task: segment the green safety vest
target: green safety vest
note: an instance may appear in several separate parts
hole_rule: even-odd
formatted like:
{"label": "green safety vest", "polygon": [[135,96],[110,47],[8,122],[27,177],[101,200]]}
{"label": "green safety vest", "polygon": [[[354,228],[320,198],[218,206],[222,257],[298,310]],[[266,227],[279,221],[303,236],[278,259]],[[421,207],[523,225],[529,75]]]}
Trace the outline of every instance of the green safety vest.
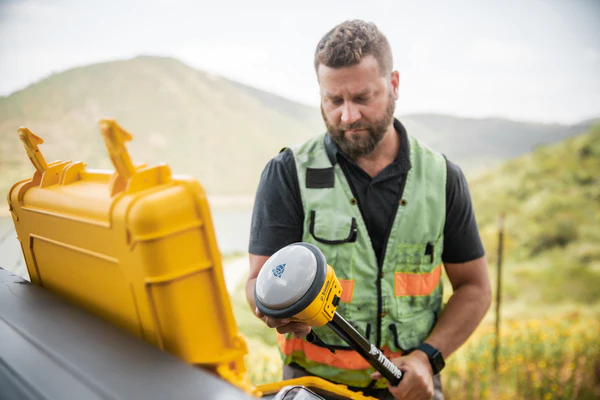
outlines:
{"label": "green safety vest", "polygon": [[[379,269],[376,256],[358,205],[339,163],[332,164],[326,152],[324,141],[325,135],[320,135],[300,145],[291,147],[296,165],[304,215],[303,241],[316,245],[324,254],[328,264],[332,266],[343,287],[342,300],[336,310],[361,333],[391,357],[417,346],[425,340],[433,328],[442,306],[441,258],[443,249],[443,233],[446,211],[446,162],[443,156],[409,135],[411,165],[386,246],[383,264]],[[279,338],[281,354],[285,364],[295,362],[311,373],[329,380],[351,386],[364,387],[373,381],[368,377],[374,370],[353,350],[327,326],[312,329],[327,344],[337,349],[336,354],[288,334]],[[333,176],[333,184],[311,184],[307,187],[307,175]],[[381,275],[381,296],[377,289],[378,275]],[[387,387],[383,379],[375,387]]]}

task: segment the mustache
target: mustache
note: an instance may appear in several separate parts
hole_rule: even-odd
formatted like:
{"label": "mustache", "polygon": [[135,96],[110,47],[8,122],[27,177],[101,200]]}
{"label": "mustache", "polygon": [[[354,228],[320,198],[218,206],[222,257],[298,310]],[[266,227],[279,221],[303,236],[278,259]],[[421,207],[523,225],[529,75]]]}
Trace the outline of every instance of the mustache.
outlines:
{"label": "mustache", "polygon": [[352,130],[369,129],[373,126],[372,125],[366,121],[356,121],[356,122],[349,124],[341,124],[338,128],[343,131]]}

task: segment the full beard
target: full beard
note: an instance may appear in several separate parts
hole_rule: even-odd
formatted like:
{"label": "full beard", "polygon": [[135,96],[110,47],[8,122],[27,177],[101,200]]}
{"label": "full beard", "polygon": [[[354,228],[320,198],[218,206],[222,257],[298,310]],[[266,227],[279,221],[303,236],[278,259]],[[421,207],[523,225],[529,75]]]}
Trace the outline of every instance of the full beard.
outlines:
{"label": "full beard", "polygon": [[[370,155],[381,141],[385,134],[393,119],[395,108],[395,103],[391,91],[388,100],[388,105],[384,115],[373,123],[365,120],[360,120],[350,124],[341,124],[335,128],[328,120],[321,105],[321,111],[324,122],[331,138],[338,146],[341,151],[354,160],[358,158]],[[356,135],[352,138],[346,136],[346,130],[358,130],[361,129],[366,130],[368,134],[360,136]]]}

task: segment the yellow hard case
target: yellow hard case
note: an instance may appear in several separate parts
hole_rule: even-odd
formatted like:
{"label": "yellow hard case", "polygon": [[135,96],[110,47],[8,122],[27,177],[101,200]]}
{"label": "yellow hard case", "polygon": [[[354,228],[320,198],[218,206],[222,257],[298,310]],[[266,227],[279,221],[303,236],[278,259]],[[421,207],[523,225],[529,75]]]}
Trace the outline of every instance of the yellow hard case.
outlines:
{"label": "yellow hard case", "polygon": [[10,190],[8,196],[9,207],[22,248],[31,281],[94,313],[192,364],[214,371],[224,379],[256,396],[275,392],[287,384],[304,384],[349,398],[362,399],[366,397],[320,379],[307,378],[255,387],[249,381],[244,361],[248,348],[236,325],[222,270],[222,265],[206,195],[201,185],[195,179],[173,176],[168,165],[134,166],[125,145],[133,137],[113,120],[102,120],[99,125],[116,172],[88,170],[83,162],[59,161],[47,164],[38,147],[44,141],[26,128],[19,128],[19,135],[36,170],[32,178],[16,183]]}

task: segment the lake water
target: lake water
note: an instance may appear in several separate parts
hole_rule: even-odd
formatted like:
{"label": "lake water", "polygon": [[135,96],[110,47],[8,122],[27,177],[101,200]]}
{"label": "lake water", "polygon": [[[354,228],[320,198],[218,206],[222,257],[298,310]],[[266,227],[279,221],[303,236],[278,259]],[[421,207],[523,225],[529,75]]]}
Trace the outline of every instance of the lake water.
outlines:
{"label": "lake water", "polygon": [[[252,209],[247,208],[220,209],[212,210],[213,222],[215,229],[219,247],[223,254],[229,254],[235,252],[247,252],[248,246]],[[0,217],[0,267],[22,276],[26,272],[26,268],[23,258],[20,246],[15,234],[12,218],[8,216],[4,217]]]}

